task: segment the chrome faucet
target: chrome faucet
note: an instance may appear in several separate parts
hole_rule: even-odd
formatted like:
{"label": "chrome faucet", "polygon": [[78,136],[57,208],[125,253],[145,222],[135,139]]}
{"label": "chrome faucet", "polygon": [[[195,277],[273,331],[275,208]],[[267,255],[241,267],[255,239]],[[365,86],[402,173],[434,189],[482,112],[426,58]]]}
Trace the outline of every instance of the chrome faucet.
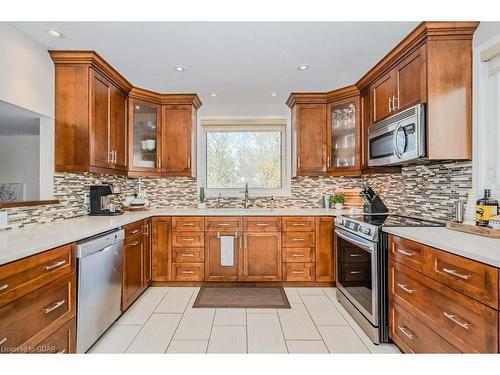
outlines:
{"label": "chrome faucet", "polygon": [[248,183],[245,183],[244,201],[244,209],[248,209],[249,192],[248,191]]}

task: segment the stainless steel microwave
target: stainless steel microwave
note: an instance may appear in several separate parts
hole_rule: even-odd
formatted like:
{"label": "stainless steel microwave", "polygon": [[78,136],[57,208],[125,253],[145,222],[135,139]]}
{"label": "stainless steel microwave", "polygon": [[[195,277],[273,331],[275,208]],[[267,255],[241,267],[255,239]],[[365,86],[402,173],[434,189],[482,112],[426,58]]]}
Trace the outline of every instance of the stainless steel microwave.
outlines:
{"label": "stainless steel microwave", "polygon": [[368,128],[368,166],[385,166],[406,163],[421,158],[425,157],[426,152],[425,141],[425,109],[423,104],[418,104],[373,125]]}

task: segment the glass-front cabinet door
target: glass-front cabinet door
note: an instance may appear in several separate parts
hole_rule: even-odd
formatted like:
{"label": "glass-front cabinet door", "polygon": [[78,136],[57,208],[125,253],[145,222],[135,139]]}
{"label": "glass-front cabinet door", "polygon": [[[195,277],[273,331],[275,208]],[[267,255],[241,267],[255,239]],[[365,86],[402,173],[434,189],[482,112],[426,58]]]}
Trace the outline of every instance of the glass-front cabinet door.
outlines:
{"label": "glass-front cabinet door", "polygon": [[130,154],[130,169],[136,172],[145,172],[143,171],[157,172],[160,167],[159,162],[161,153],[159,149],[160,145],[160,106],[155,104],[136,100],[131,100],[131,113]]}
{"label": "glass-front cabinet door", "polygon": [[329,126],[329,150],[327,159],[328,171],[343,170],[354,170],[359,169],[359,148],[360,144],[359,139],[359,97],[356,97],[344,100],[330,103],[328,108]]}

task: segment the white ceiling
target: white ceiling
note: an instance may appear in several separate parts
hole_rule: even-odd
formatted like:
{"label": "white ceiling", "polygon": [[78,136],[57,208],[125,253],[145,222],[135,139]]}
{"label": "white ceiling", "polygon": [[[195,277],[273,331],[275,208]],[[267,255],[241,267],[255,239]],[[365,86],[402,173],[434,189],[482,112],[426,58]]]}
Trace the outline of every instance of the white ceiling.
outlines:
{"label": "white ceiling", "polygon": [[22,108],[13,105],[4,101],[0,101],[0,136],[11,135],[39,135],[40,130],[39,126],[40,122],[40,115]]}
{"label": "white ceiling", "polygon": [[[327,91],[354,83],[416,26],[418,22],[237,22],[232,23],[216,22],[14,22],[15,26],[49,49],[70,49],[95,50],[129,80],[133,85],[159,92],[169,92],[198,93],[204,104],[199,115],[221,116],[240,115],[282,115],[287,113],[285,102],[290,92]],[[50,38],[45,31],[50,27],[55,28],[66,34],[63,40]],[[186,71],[180,74],[172,69],[176,65],[186,66]],[[310,70],[297,71],[298,64],[309,64]],[[274,91],[278,94],[275,98],[269,94]],[[209,95],[213,92],[217,93],[216,98]]]}

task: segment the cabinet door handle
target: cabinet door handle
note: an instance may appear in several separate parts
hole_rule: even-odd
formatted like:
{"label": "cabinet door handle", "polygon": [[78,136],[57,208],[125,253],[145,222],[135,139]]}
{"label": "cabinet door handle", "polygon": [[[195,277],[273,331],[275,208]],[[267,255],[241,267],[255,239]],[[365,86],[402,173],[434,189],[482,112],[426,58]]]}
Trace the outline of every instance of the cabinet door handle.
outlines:
{"label": "cabinet door handle", "polygon": [[394,112],[395,110],[399,110],[399,97],[393,96],[393,108]]}
{"label": "cabinet door handle", "polygon": [[9,285],[7,284],[3,284],[5,285],[0,286],[0,291],[6,290],[7,289]]}
{"label": "cabinet door handle", "polygon": [[363,272],[358,270],[356,271],[350,271],[350,274],[360,274]]}
{"label": "cabinet door handle", "polygon": [[446,273],[447,273],[465,280],[468,280],[470,276],[471,275],[466,275],[458,273],[456,270],[444,268],[442,270]]}
{"label": "cabinet door handle", "polygon": [[139,230],[141,229],[137,229],[132,231],[131,230],[131,235],[135,234],[141,231]]}
{"label": "cabinet door handle", "polygon": [[47,308],[44,309],[44,313],[47,314],[48,314],[53,311],[57,309],[63,305],[64,305],[66,301],[65,300],[61,300],[56,302],[51,306]]}
{"label": "cabinet door handle", "polygon": [[293,274],[302,274],[305,272],[303,271],[292,271]]}
{"label": "cabinet door handle", "polygon": [[462,322],[457,319],[457,316],[446,312],[443,312],[444,316],[456,324],[467,330],[469,329],[470,325],[470,323],[466,322]]}
{"label": "cabinet door handle", "polygon": [[392,111],[392,103],[393,99],[391,96],[388,100],[388,105],[389,113],[393,112]]}
{"label": "cabinet door handle", "polygon": [[293,253],[292,256],[295,257],[303,257],[306,255],[302,254]]}
{"label": "cabinet door handle", "polygon": [[221,226],[230,226],[230,223],[219,223],[216,225]]}
{"label": "cabinet door handle", "polygon": [[2,338],[4,339],[0,339],[0,345],[2,345],[7,341],[7,337]]}
{"label": "cabinet door handle", "polygon": [[146,237],[147,236],[149,236],[149,226],[147,223],[144,227]]}
{"label": "cabinet door handle", "polygon": [[269,226],[269,224],[267,223],[256,223],[256,226]]}
{"label": "cabinet door handle", "polygon": [[330,156],[327,156],[327,167],[330,167]]}
{"label": "cabinet door handle", "polygon": [[397,283],[397,286],[404,290],[406,292],[410,294],[412,294],[417,290],[409,288],[407,288],[409,287],[403,284]]}
{"label": "cabinet door handle", "polygon": [[140,244],[140,241],[135,241],[132,243],[131,244],[132,247],[136,246]]}
{"label": "cabinet door handle", "polygon": [[292,238],[292,241],[301,241],[301,242],[306,240],[303,238]]}
{"label": "cabinet door handle", "polygon": [[190,168],[191,168],[191,159],[189,156],[187,162],[187,167]]}
{"label": "cabinet door handle", "polygon": [[397,252],[406,256],[412,257],[411,256],[415,255],[415,252],[410,251],[403,249],[397,249]]}
{"label": "cabinet door handle", "polygon": [[194,239],[192,238],[182,238],[182,241],[194,241]]}
{"label": "cabinet door handle", "polygon": [[185,274],[194,274],[194,271],[183,271],[180,273]]}
{"label": "cabinet door handle", "polygon": [[297,167],[300,168],[301,166],[301,158],[299,157],[297,157]]}
{"label": "cabinet door handle", "polygon": [[292,223],[292,226],[305,226],[305,223]]}
{"label": "cabinet door handle", "polygon": [[196,224],[192,223],[183,223],[183,226],[193,226]]}
{"label": "cabinet door handle", "polygon": [[408,328],[404,326],[398,326],[398,328],[404,335],[410,339],[412,339],[414,338],[414,334]]}
{"label": "cabinet door handle", "polygon": [[62,260],[57,262],[56,262],[50,265],[48,265],[44,266],[45,270],[48,271],[52,270],[65,264],[66,262],[66,260]]}
{"label": "cabinet door handle", "polygon": [[194,254],[192,253],[184,253],[180,255],[183,257],[194,257]]}
{"label": "cabinet door handle", "polygon": [[361,257],[365,254],[355,253],[354,254],[350,254],[350,257]]}
{"label": "cabinet door handle", "polygon": [[115,149],[113,152],[114,157],[113,160],[113,164],[116,164],[117,162],[117,153]]}

